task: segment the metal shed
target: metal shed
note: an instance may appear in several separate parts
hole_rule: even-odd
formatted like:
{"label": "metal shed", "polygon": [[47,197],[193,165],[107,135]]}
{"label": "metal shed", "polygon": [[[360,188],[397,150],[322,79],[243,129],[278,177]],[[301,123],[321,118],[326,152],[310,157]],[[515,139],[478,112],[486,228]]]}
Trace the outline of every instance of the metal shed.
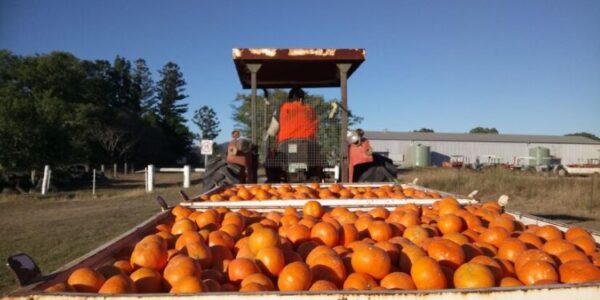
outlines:
{"label": "metal shed", "polygon": [[398,164],[402,164],[405,159],[407,149],[413,144],[422,144],[431,147],[431,164],[439,166],[444,161],[448,160],[453,155],[463,155],[467,161],[474,162],[477,157],[482,161],[492,157],[501,163],[513,163],[516,157],[529,156],[529,149],[538,146],[549,148],[552,156],[561,159],[562,164],[574,164],[586,159],[600,157],[600,142],[587,138],[579,136],[522,135],[516,134],[479,134],[457,133],[431,133],[409,132],[373,131],[367,131],[365,135],[370,141],[374,151],[386,154]]}

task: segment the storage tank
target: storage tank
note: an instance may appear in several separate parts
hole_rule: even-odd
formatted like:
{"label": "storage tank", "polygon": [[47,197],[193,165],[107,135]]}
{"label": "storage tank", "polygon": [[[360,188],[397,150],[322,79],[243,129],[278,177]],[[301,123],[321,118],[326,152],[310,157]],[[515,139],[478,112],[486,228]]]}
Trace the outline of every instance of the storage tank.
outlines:
{"label": "storage tank", "polygon": [[538,147],[530,148],[529,151],[529,156],[533,157],[534,158],[530,160],[530,165],[535,166],[541,165],[548,164],[550,157],[550,149],[545,147],[537,146]]}
{"label": "storage tank", "polygon": [[430,166],[430,147],[425,145],[418,144],[414,144],[409,147],[407,155],[407,166],[412,167],[421,167]]}

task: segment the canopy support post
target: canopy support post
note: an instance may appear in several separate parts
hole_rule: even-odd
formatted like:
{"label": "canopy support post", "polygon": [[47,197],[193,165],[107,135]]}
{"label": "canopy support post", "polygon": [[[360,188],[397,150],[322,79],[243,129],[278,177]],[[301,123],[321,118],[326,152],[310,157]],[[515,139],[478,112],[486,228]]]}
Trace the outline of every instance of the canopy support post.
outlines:
{"label": "canopy support post", "polygon": [[351,64],[347,63],[338,63],[337,66],[339,70],[340,83],[342,108],[341,111],[340,143],[340,156],[341,182],[349,182],[348,153],[348,147],[347,143],[346,138],[348,127],[348,119],[347,86],[347,77]]}

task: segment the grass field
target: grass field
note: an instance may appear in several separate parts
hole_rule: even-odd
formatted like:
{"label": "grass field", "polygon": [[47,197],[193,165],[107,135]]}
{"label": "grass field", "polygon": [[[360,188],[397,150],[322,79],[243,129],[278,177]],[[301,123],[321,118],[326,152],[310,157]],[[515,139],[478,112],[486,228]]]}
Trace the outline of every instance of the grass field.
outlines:
{"label": "grass field", "polygon": [[[0,195],[0,258],[4,259],[13,253],[24,252],[30,254],[39,264],[44,273],[50,272],[119,235],[156,213],[159,209],[153,198],[161,194],[171,205],[180,202],[178,181],[181,176],[159,174],[157,180],[159,188],[150,196],[143,191],[142,175],[133,175],[121,178],[109,186],[99,189],[97,197],[92,197],[91,191],[63,192],[44,197],[37,195]],[[401,180],[407,182],[418,176],[420,185],[447,191],[467,194],[475,189],[479,190],[478,198],[485,200],[495,199],[502,194],[510,195],[509,208],[595,229],[600,229],[600,178],[595,179],[595,189],[592,188],[592,178],[567,178],[549,177],[536,174],[511,173],[503,170],[491,170],[480,172],[439,169],[425,169],[401,173]],[[6,267],[0,269],[0,295],[15,288],[15,284]],[[199,192],[199,187],[196,183],[188,192],[193,195]]]}

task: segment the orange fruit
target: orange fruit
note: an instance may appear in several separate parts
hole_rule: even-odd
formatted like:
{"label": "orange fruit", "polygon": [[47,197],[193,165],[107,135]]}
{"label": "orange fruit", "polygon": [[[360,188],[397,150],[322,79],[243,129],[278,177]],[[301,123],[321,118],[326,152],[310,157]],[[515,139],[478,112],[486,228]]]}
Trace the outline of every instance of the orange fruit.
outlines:
{"label": "orange fruit", "polygon": [[195,260],[200,264],[202,268],[209,268],[212,264],[212,254],[209,247],[205,243],[201,242],[190,242],[184,247],[183,252],[190,257]]}
{"label": "orange fruit", "polygon": [[311,230],[310,235],[311,239],[321,244],[331,247],[338,245],[339,239],[338,231],[332,224],[325,222],[320,222],[313,226]]}
{"label": "orange fruit", "polygon": [[279,247],[281,242],[280,241],[278,233],[272,229],[268,228],[261,228],[256,230],[250,235],[248,243],[251,251],[256,254],[261,249],[267,247]]}
{"label": "orange fruit", "polygon": [[370,237],[374,240],[378,242],[385,241],[389,240],[393,235],[392,227],[388,224],[382,221],[377,220],[370,222],[370,223],[367,228]]}
{"label": "orange fruit", "polygon": [[416,261],[422,257],[427,256],[426,252],[417,246],[413,245],[405,245],[400,249],[399,258],[399,263],[400,271],[410,273],[412,266]]}
{"label": "orange fruit", "polygon": [[425,256],[420,258],[415,262],[412,265],[410,273],[415,285],[418,290],[437,289],[445,289],[448,285],[446,277],[440,265],[433,259],[429,257]]}
{"label": "orange fruit", "polygon": [[200,277],[200,267],[199,263],[195,261],[191,258],[187,256],[182,255],[178,255],[170,260],[163,272],[163,278],[166,283],[167,287],[175,287],[177,283],[186,277]]}
{"label": "orange fruit", "polygon": [[341,258],[336,255],[325,253],[314,258],[312,264],[309,264],[312,275],[313,280],[325,280],[334,283],[336,286],[341,287],[346,278],[347,272],[344,263]]}
{"label": "orange fruit", "polygon": [[238,283],[248,276],[255,273],[260,273],[259,267],[257,265],[253,260],[246,258],[236,258],[229,263],[228,268],[228,277],[231,282]]}
{"label": "orange fruit", "polygon": [[51,293],[70,292],[74,290],[65,282],[59,282],[57,283],[52,285],[44,289],[44,292]]}
{"label": "orange fruit", "polygon": [[77,269],[70,274],[67,281],[68,285],[70,286],[78,292],[91,293],[96,293],[101,288],[105,281],[105,279],[100,273],[95,271],[90,268],[85,267]]}
{"label": "orange fruit", "polygon": [[480,234],[480,240],[487,243],[494,245],[496,247],[500,247],[500,246],[504,240],[510,237],[510,232],[504,228],[502,227],[493,227],[486,230]]}
{"label": "orange fruit", "polygon": [[337,257],[337,253],[332,249],[326,246],[322,245],[318,245],[310,251],[305,260],[308,265],[311,266],[315,263],[317,257],[323,254],[329,254]]}
{"label": "orange fruit", "polygon": [[600,269],[592,264],[586,261],[569,261],[559,266],[559,270],[560,280],[563,283],[580,283],[600,281]]}
{"label": "orange fruit", "polygon": [[570,250],[576,250],[575,246],[571,243],[565,240],[561,239],[555,239],[547,241],[544,245],[543,244],[542,250],[553,256],[557,256],[563,252]]}
{"label": "orange fruit", "polygon": [[535,260],[539,260],[547,262],[556,267],[556,261],[548,254],[540,250],[535,249],[531,249],[524,252],[520,254],[514,264],[516,274],[518,274],[521,269],[527,262]]}
{"label": "orange fruit", "polygon": [[455,269],[465,262],[465,255],[463,250],[461,246],[449,240],[443,239],[438,239],[431,240],[431,242],[427,248],[427,252],[429,256],[437,261],[441,264],[449,267]]}
{"label": "orange fruit", "polygon": [[468,262],[473,263],[475,263],[480,264],[487,267],[493,275],[494,277],[496,282],[500,282],[500,281],[504,276],[502,267],[498,261],[493,258],[487,256],[482,255],[478,256],[477,256]]}
{"label": "orange fruit", "polygon": [[508,238],[502,242],[498,250],[497,256],[500,258],[506,259],[514,263],[519,255],[523,252],[527,250],[527,247],[525,243],[517,239],[513,238]]}
{"label": "orange fruit", "polygon": [[180,219],[176,221],[173,225],[171,230],[171,234],[175,235],[179,235],[186,231],[196,231],[198,230],[197,226],[195,222],[189,219],[185,218],[186,219]]}
{"label": "orange fruit", "polygon": [[131,274],[130,277],[133,281],[136,287],[138,293],[160,293],[162,290],[162,278],[161,274],[157,271],[153,269],[147,268],[140,268]]}
{"label": "orange fruit", "polygon": [[579,249],[588,255],[590,255],[596,251],[596,243],[594,239],[583,236],[579,237],[577,237],[573,238],[570,242],[572,243]]}
{"label": "orange fruit", "polygon": [[553,265],[545,261],[539,260],[532,260],[519,267],[517,273],[518,279],[525,284],[528,285],[540,284],[540,281],[549,282],[558,282],[558,275]]}
{"label": "orange fruit", "polygon": [[491,271],[484,265],[476,263],[469,262],[461,265],[454,273],[454,286],[457,288],[486,288],[493,287],[496,281]]}
{"label": "orange fruit", "polygon": [[333,291],[338,290],[338,287],[332,282],[324,280],[318,280],[313,283],[309,289],[309,291]]}
{"label": "orange fruit", "polygon": [[162,243],[150,241],[145,242],[141,242],[137,243],[131,255],[130,261],[132,266],[137,267],[144,267],[151,268],[157,270],[162,270],[166,266],[167,262],[168,255],[166,247]]}
{"label": "orange fruit", "polygon": [[552,225],[546,225],[539,227],[535,232],[538,237],[540,237],[546,241],[549,241],[555,239],[562,239],[563,235],[561,231],[556,227]]}
{"label": "orange fruit", "polygon": [[458,233],[461,232],[464,227],[462,219],[456,215],[448,214],[449,215],[445,215],[440,218],[437,224],[438,228],[442,234],[454,233]]}
{"label": "orange fruit", "polygon": [[379,280],[386,276],[391,271],[391,260],[387,252],[379,248],[369,245],[370,246],[361,247],[354,250],[351,259],[351,264],[354,271],[357,272],[367,274]]}
{"label": "orange fruit", "polygon": [[512,287],[521,286],[524,284],[521,282],[517,279],[513,277],[504,277],[500,282],[500,287]]}
{"label": "orange fruit", "polygon": [[415,290],[416,287],[410,275],[406,273],[400,272],[394,272],[385,276],[380,282],[381,286],[387,289],[400,290]]}
{"label": "orange fruit", "polygon": [[175,245],[175,249],[180,250],[185,247],[185,245],[189,242],[204,242],[204,238],[196,231],[186,231],[180,235],[177,239]]}
{"label": "orange fruit", "polygon": [[518,239],[525,243],[528,248],[531,249],[541,249],[543,245],[543,243],[540,238],[536,235],[530,232],[523,232],[519,235]]}
{"label": "orange fruit", "polygon": [[560,263],[563,264],[570,261],[576,261],[576,260],[589,262],[589,258],[582,252],[578,250],[567,250],[558,255],[557,257]]}
{"label": "orange fruit", "polygon": [[181,278],[170,290],[170,294],[191,293],[198,293],[207,291],[207,287],[203,285],[199,277],[195,276],[188,276]]}
{"label": "orange fruit", "polygon": [[107,280],[104,283],[98,291],[99,294],[115,294],[136,293],[136,286],[132,280],[128,276],[124,274],[119,274],[111,277]]}
{"label": "orange fruit", "polygon": [[276,278],[285,265],[285,258],[284,254],[282,250],[276,247],[266,247],[259,250],[255,257],[256,261],[262,272],[268,275]]}
{"label": "orange fruit", "polygon": [[379,286],[376,281],[372,277],[367,274],[361,273],[351,273],[344,282],[343,287],[344,290],[370,290],[374,289]]}
{"label": "orange fruit", "polygon": [[270,278],[265,275],[261,273],[255,273],[250,275],[249,275],[245,278],[241,282],[240,286],[243,287],[251,283],[258,284],[264,287],[266,290],[271,291],[275,290],[275,287],[273,283]]}
{"label": "orange fruit", "polygon": [[303,207],[303,215],[306,216],[310,216],[316,218],[320,218],[324,213],[324,209],[318,201],[311,200],[311,201],[306,202]]}
{"label": "orange fruit", "polygon": [[572,242],[577,238],[584,237],[591,239],[593,239],[592,235],[585,229],[581,227],[575,226],[574,227],[570,227],[565,233],[565,239]]}
{"label": "orange fruit", "polygon": [[292,262],[284,267],[280,273],[278,279],[277,284],[279,291],[301,291],[308,290],[312,282],[312,275],[309,266],[304,263],[300,262]]}

